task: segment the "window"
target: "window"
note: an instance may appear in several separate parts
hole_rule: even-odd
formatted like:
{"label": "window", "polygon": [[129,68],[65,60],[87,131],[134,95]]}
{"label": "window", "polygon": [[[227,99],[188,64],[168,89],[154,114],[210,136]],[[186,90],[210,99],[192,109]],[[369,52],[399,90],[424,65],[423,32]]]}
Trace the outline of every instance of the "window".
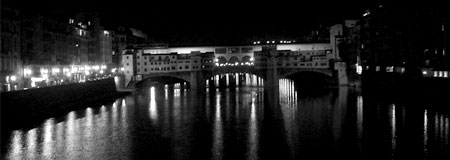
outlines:
{"label": "window", "polygon": [[144,61],[144,65],[147,65],[146,61],[145,63]]}
{"label": "window", "polygon": [[152,68],[149,70],[153,71],[155,69]]}
{"label": "window", "polygon": [[145,57],[144,55],[144,59],[147,59],[146,55]]}
{"label": "window", "polygon": [[226,48],[217,48],[216,50],[215,48],[215,53],[218,54],[225,54],[226,52]]}
{"label": "window", "polygon": [[127,66],[129,66],[129,63],[127,63]]}
{"label": "window", "polygon": [[144,71],[147,72],[147,68],[145,68]]}
{"label": "window", "polygon": [[189,66],[185,66],[185,69],[189,69]]}
{"label": "window", "polygon": [[138,72],[140,72],[140,69],[137,69]]}
{"label": "window", "polygon": [[172,68],[172,70],[175,70],[176,69],[173,65]]}
{"label": "window", "polygon": [[126,56],[126,59],[129,59],[129,56]]}
{"label": "window", "polygon": [[182,70],[182,67],[179,67],[180,70]]}
{"label": "window", "polygon": [[138,60],[140,57],[141,56],[137,56]]}
{"label": "window", "polygon": [[140,65],[139,61],[137,64],[138,65]]}

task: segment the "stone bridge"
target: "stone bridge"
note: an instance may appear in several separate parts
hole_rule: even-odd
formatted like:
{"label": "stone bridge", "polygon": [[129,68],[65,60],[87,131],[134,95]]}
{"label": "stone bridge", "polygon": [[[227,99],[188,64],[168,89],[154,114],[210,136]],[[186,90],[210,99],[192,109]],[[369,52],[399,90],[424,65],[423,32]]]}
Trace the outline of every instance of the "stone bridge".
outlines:
{"label": "stone bridge", "polygon": [[180,79],[185,81],[189,83],[191,88],[196,88],[200,89],[206,86],[206,80],[213,76],[222,74],[231,73],[248,73],[256,75],[260,77],[264,80],[266,84],[275,85],[270,87],[277,87],[278,81],[279,79],[288,77],[288,76],[303,72],[310,72],[319,73],[328,77],[332,78],[337,84],[341,84],[345,83],[346,79],[346,75],[342,75],[342,72],[345,72],[345,67],[344,69],[338,68],[330,69],[332,68],[279,68],[275,67],[269,68],[257,68],[253,66],[226,66],[222,67],[216,67],[209,69],[205,69],[198,71],[179,71],[165,72],[146,74],[136,81],[132,82],[135,84],[146,80],[153,77],[172,77]]}

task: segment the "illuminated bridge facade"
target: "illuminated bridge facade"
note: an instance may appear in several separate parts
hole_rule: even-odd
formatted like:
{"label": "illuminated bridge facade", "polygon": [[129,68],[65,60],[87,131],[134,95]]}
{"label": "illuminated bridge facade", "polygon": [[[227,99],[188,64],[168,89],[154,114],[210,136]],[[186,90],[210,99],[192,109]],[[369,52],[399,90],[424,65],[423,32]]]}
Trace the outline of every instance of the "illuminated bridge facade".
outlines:
{"label": "illuminated bridge facade", "polygon": [[277,87],[278,79],[283,78],[301,72],[311,72],[318,73],[333,78],[336,84],[343,85],[347,84],[347,78],[345,70],[345,64],[334,61],[335,57],[334,52],[330,44],[324,43],[315,43],[311,44],[277,44],[267,45],[233,46],[201,47],[144,47],[125,50],[122,57],[122,64],[124,68],[125,79],[125,83],[128,87],[152,77],[157,77],[166,76],[173,77],[187,81],[192,88],[204,88],[206,80],[215,75],[227,73],[249,73],[254,74],[264,79],[265,84],[272,84]]}

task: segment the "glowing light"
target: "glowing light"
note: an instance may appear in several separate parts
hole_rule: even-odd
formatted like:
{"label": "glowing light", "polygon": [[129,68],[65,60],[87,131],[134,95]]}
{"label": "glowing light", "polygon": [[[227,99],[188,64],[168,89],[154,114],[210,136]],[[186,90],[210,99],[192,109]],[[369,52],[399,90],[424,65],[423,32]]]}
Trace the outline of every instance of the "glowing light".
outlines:
{"label": "glowing light", "polygon": [[42,69],[39,71],[43,74],[47,74],[48,72],[48,70],[46,69]]}
{"label": "glowing light", "polygon": [[101,69],[100,68],[97,64],[96,66],[93,66],[92,69],[97,70]]}
{"label": "glowing light", "polygon": [[267,41],[267,43],[270,43],[270,41]]}
{"label": "glowing light", "polygon": [[254,58],[252,57],[251,56],[250,61],[254,61]]}
{"label": "glowing light", "polygon": [[391,66],[388,66],[390,67],[386,67],[386,72],[393,72],[393,68],[395,67]]}
{"label": "glowing light", "polygon": [[103,74],[105,72],[102,70],[100,70],[100,74]]}
{"label": "glowing light", "polygon": [[101,68],[102,69],[106,69],[108,67],[106,65],[102,65]]}
{"label": "glowing light", "polygon": [[72,73],[68,72],[67,71],[66,76],[70,77],[72,75],[70,74]]}
{"label": "glowing light", "polygon": [[423,71],[422,74],[425,75],[427,74],[427,71]]}
{"label": "glowing light", "polygon": [[24,69],[24,73],[27,75],[28,75],[32,74],[32,70],[30,69]]}
{"label": "glowing light", "polygon": [[272,43],[275,43],[275,41],[272,41]]}
{"label": "glowing light", "polygon": [[89,75],[91,73],[89,71],[85,71],[85,75]]}
{"label": "glowing light", "polygon": [[438,75],[438,71],[434,71],[434,77],[437,77]]}
{"label": "glowing light", "polygon": [[11,75],[11,81],[16,81],[17,79],[17,77],[13,75],[12,77]]}
{"label": "glowing light", "polygon": [[92,68],[89,66],[85,66],[85,70],[88,71]]}
{"label": "glowing light", "polygon": [[53,73],[57,73],[61,71],[60,70],[59,68],[53,68],[52,71]]}
{"label": "glowing light", "polygon": [[362,74],[362,66],[357,64],[356,65],[356,73],[360,75]]}
{"label": "glowing light", "polygon": [[111,72],[114,72],[112,73],[116,72],[117,68],[113,68],[112,70],[111,68]]}
{"label": "glowing light", "polygon": [[121,71],[124,71],[124,68],[122,66]]}
{"label": "glowing light", "polygon": [[216,62],[218,62],[218,59],[216,58],[213,60]]}
{"label": "glowing light", "polygon": [[444,71],[443,76],[443,77],[447,78],[448,76],[448,71]]}

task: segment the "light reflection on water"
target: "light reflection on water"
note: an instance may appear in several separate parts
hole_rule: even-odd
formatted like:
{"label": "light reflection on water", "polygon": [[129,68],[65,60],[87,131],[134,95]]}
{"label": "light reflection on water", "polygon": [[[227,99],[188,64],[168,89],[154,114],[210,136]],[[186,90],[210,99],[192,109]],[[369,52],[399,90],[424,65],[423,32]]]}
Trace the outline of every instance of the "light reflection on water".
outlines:
{"label": "light reflection on water", "polygon": [[[269,150],[275,154],[286,148],[276,148],[285,143],[292,159],[300,159],[315,155],[320,159],[332,155],[339,158],[362,159],[372,156],[377,159],[401,159],[410,154],[426,157],[440,155],[448,156],[449,115],[430,109],[415,109],[399,103],[394,103],[364,95],[347,88],[323,89],[314,94],[296,87],[295,81],[285,79],[279,80],[279,106],[264,107],[265,98],[261,79],[253,75],[230,74],[223,76],[215,76],[210,79],[210,87],[205,94],[198,94],[180,84],[164,86],[151,86],[127,97],[118,99],[113,103],[100,106],[90,106],[85,109],[70,112],[62,117],[54,117],[46,120],[37,128],[15,130],[11,132],[5,158],[10,159],[143,159],[147,158],[164,159],[260,159],[262,155],[271,154],[262,152]],[[225,84],[222,79],[227,79],[231,88],[225,89],[213,88],[217,84]],[[276,136],[280,141],[271,141],[263,135]],[[265,128],[264,123],[271,123],[270,128]],[[274,118],[264,116],[268,114],[275,114]],[[233,85],[240,84],[249,86],[238,87]],[[272,111],[268,112],[267,108],[280,111]],[[278,120],[282,123],[274,122]]]}

